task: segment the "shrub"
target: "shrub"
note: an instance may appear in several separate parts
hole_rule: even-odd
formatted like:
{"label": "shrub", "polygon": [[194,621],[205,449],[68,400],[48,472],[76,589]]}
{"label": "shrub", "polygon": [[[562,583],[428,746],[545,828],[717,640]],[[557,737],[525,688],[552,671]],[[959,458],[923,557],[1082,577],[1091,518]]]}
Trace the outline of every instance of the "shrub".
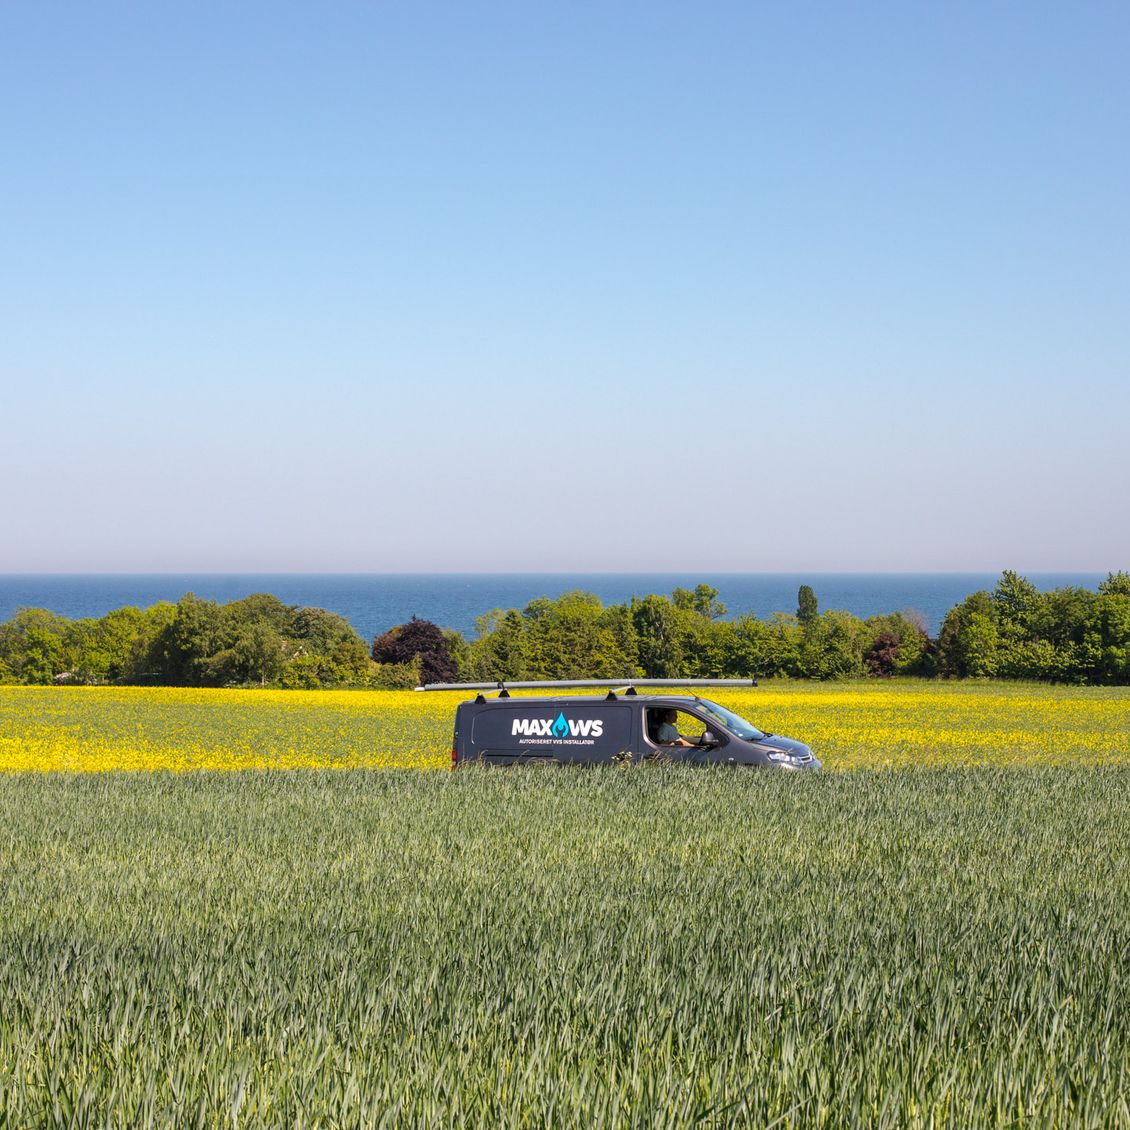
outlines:
{"label": "shrub", "polygon": [[412,689],[422,684],[422,663],[418,656],[409,662],[377,664],[372,680],[372,685],[378,688],[399,690]]}

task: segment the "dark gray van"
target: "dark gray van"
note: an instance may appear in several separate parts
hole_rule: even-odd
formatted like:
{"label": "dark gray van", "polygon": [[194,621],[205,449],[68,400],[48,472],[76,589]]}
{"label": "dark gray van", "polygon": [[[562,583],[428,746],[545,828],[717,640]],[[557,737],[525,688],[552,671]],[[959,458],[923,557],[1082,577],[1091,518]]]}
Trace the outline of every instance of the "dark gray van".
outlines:
{"label": "dark gray van", "polygon": [[760,730],[740,716],[707,699],[686,695],[640,695],[630,688],[622,695],[611,691],[607,696],[543,697],[478,696],[457,706],[452,752],[452,767],[469,762],[503,765],[540,764],[610,764],[620,762],[682,762],[696,765],[773,766],[792,770],[820,768],[820,763],[805,743]]}

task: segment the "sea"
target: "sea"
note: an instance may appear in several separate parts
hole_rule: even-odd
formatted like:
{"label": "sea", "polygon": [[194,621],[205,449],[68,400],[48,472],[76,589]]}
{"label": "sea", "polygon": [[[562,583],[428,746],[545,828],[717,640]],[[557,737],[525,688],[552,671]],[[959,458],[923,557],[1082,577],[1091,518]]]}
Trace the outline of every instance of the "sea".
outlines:
{"label": "sea", "polygon": [[[814,589],[821,609],[841,609],[863,618],[876,614],[909,610],[919,612],[934,635],[948,610],[975,590],[993,588],[999,573],[701,573],[685,574],[663,573],[582,573],[248,574],[0,574],[0,621],[8,619],[19,607],[42,607],[72,619],[99,616],[124,605],[146,607],[159,601],[174,602],[187,592],[223,603],[264,591],[289,604],[324,608],[344,616],[366,640],[415,615],[474,638],[476,619],[494,609],[523,608],[533,599],[578,589],[597,594],[606,605],[653,593],[663,594],[705,583],[717,588],[730,617],[750,613],[763,618],[775,612],[796,612],[798,586],[809,583]],[[1094,589],[1105,573],[1033,573],[1025,575],[1042,590],[1074,585]]]}

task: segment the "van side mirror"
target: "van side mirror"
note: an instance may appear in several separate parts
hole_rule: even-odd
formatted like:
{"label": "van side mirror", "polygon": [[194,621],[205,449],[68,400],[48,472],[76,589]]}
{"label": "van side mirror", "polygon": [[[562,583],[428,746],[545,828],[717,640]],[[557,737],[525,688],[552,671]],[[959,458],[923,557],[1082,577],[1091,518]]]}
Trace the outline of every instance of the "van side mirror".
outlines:
{"label": "van side mirror", "polygon": [[699,741],[700,745],[708,747],[714,747],[719,744],[718,740],[714,733],[708,730],[703,733]]}

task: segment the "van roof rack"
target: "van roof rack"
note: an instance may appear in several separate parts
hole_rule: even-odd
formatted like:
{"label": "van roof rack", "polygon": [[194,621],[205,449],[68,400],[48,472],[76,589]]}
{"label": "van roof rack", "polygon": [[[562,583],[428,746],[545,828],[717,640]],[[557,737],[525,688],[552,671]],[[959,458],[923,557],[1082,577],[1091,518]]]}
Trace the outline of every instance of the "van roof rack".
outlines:
{"label": "van roof rack", "polygon": [[723,679],[700,678],[689,676],[683,678],[591,679],[524,681],[499,680],[491,682],[443,683],[431,683],[416,687],[415,691],[499,691],[499,697],[509,697],[510,690],[590,688],[613,688],[611,693],[636,694],[636,687],[684,687],[717,686],[744,687],[759,685],[756,677]]}

